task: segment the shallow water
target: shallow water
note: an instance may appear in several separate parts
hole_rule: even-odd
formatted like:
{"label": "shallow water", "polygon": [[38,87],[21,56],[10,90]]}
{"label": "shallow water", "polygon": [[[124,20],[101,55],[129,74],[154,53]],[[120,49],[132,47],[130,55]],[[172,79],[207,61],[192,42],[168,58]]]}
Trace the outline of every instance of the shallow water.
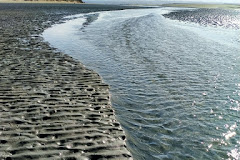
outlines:
{"label": "shallow water", "polygon": [[[112,103],[118,118],[127,133],[128,146],[135,159],[236,159],[240,159],[240,132],[239,128],[240,92],[240,77],[239,73],[240,65],[239,28],[228,28],[218,25],[208,25],[202,26],[196,23],[189,23],[188,17],[192,15],[205,15],[214,19],[213,13],[226,15],[224,10],[212,10],[208,12],[201,10],[186,9],[189,11],[181,11],[174,13],[186,17],[185,23],[165,18],[178,19],[164,15],[175,9],[157,8],[159,9],[149,9],[103,12],[77,15],[78,19],[74,19],[62,24],[56,25],[44,32],[43,37],[55,47],[78,59],[88,67],[96,70],[111,87]],[[232,24],[231,14],[225,17],[226,23]],[[239,16],[239,12],[234,10],[234,16]]]}

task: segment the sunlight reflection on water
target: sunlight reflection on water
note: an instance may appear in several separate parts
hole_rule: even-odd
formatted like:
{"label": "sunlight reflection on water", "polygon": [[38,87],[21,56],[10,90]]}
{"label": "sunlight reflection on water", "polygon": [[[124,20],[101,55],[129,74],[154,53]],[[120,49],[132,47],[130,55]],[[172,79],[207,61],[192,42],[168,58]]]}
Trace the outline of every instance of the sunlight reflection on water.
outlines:
{"label": "sunlight reflection on water", "polygon": [[[239,158],[238,152],[240,148],[239,114],[240,82],[239,70],[240,66],[239,30],[208,26],[204,27],[197,24],[180,22],[167,19],[161,15],[170,12],[165,9],[146,9],[144,10],[132,10],[108,12],[103,12],[89,24],[83,28],[86,18],[77,19],[56,26],[44,32],[44,38],[54,46],[77,58],[87,66],[99,72],[105,81],[111,85],[112,100],[113,106],[120,121],[126,132],[128,140],[128,146],[135,159],[216,159]],[[217,14],[226,16],[227,12],[218,10],[207,10],[182,11],[174,12],[174,17],[178,14],[187,21],[189,17],[207,16],[212,18]],[[59,34],[54,30],[61,30],[67,34]]]}

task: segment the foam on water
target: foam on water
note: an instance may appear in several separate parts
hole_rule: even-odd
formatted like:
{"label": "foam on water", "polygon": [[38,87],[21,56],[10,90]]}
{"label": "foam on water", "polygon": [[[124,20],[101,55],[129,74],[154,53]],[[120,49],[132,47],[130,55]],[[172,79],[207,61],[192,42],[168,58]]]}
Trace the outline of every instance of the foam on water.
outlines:
{"label": "foam on water", "polygon": [[[54,46],[78,59],[87,66],[99,72],[105,81],[111,85],[112,102],[119,120],[127,133],[128,146],[135,159],[217,159],[226,158],[238,159],[240,147],[239,119],[240,80],[239,71],[240,65],[239,30],[229,29],[219,27],[203,26],[196,24],[180,22],[168,19],[161,15],[168,13],[174,9],[157,9],[148,9],[102,12],[95,14],[82,15],[82,18],[70,20],[66,23],[57,25],[45,31],[43,37]],[[217,10],[218,15],[222,10]]]}

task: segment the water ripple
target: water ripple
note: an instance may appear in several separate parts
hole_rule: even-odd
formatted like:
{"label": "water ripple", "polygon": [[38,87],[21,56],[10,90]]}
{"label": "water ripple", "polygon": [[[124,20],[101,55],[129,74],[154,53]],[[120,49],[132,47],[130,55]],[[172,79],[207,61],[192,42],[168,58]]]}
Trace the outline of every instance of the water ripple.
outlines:
{"label": "water ripple", "polygon": [[183,21],[185,21],[197,23],[201,25],[208,26],[216,26],[214,27],[220,26],[226,28],[240,29],[240,18],[239,11],[235,10],[214,9],[209,9],[203,8],[204,9],[190,10],[192,11],[186,10],[182,10],[175,12],[173,12],[163,15],[167,18]]}
{"label": "water ripple", "polygon": [[[240,16],[233,11],[201,9],[192,11],[184,11],[174,12],[163,16],[159,13],[161,9],[136,10],[116,12],[100,13],[100,18],[86,27],[76,42],[83,45],[76,45],[73,55],[89,66],[98,71],[107,83],[111,85],[112,101],[119,119],[127,134],[128,146],[135,159],[225,159],[239,157],[236,153],[240,147],[239,139],[240,135],[238,123],[239,123],[239,84],[240,80],[239,73],[239,42],[235,40],[240,30],[224,29],[220,30],[224,37],[208,38],[219,34],[219,28],[210,27],[214,22],[209,22],[217,15],[224,26],[236,24],[234,19]],[[191,28],[186,24],[163,18],[166,16],[177,17],[192,20],[199,19],[199,23],[203,23],[201,17],[207,17],[207,28],[197,25]],[[226,41],[233,38],[235,42],[229,45]],[[81,50],[81,57],[75,55]],[[71,53],[74,47],[70,47]],[[69,48],[66,44],[64,49]]]}

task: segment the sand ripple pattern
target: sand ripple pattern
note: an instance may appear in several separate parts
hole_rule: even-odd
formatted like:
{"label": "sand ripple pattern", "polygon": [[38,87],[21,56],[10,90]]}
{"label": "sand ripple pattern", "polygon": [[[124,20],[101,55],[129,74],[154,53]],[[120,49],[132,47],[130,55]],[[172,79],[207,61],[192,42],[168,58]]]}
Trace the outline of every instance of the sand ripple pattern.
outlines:
{"label": "sand ripple pattern", "polygon": [[240,16],[239,11],[235,10],[214,9],[207,9],[203,8],[205,9],[187,10],[183,10],[175,12],[173,12],[163,15],[167,18],[173,19],[176,20],[191,22],[197,23],[201,25],[208,26],[212,26],[216,27],[219,26],[225,28],[240,29]]}
{"label": "sand ripple pattern", "polygon": [[[103,83],[100,76],[93,71],[86,68],[80,63],[68,56],[55,51],[37,35],[42,32],[45,27],[50,26],[52,22],[44,22],[49,18],[52,20],[59,20],[65,14],[59,15],[53,14],[47,15],[42,12],[14,12],[10,6],[11,10],[10,12],[6,6],[5,10],[0,11],[0,70],[0,159],[131,159],[131,155],[127,150],[125,144],[125,136],[120,124],[116,121],[114,113],[109,100],[109,86]],[[40,20],[36,21],[39,15]]]}

